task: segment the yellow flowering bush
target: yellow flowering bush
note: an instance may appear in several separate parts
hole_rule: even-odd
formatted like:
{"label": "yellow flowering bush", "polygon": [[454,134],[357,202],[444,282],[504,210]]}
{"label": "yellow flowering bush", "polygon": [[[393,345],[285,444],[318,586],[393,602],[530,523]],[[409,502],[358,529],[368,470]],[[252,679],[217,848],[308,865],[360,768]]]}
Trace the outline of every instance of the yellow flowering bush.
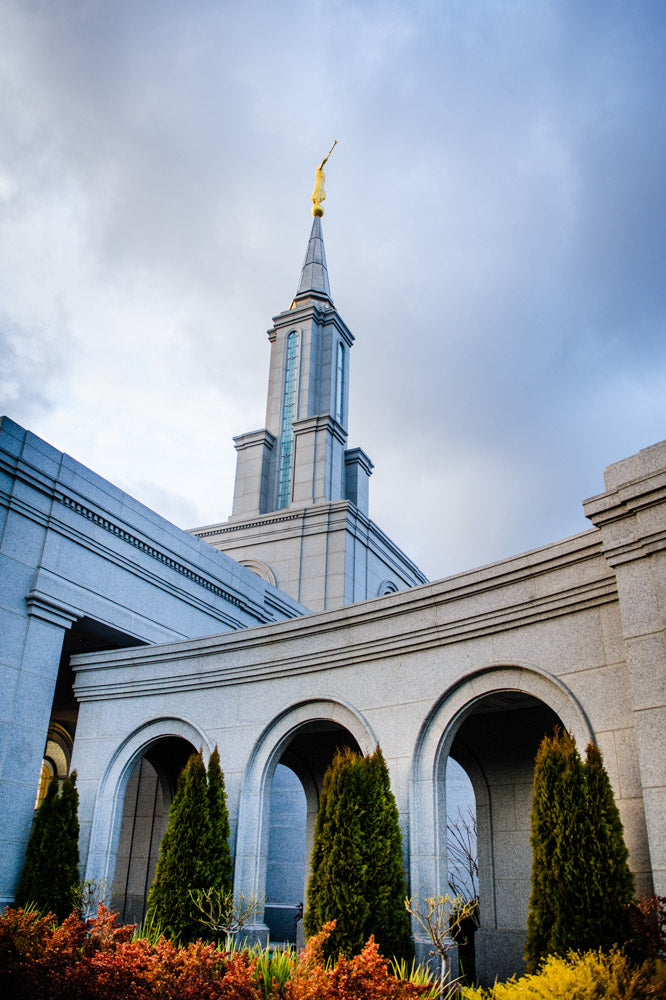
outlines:
{"label": "yellow flowering bush", "polygon": [[549,956],[536,973],[498,983],[490,989],[464,987],[461,993],[461,1000],[666,1000],[666,969],[662,962],[634,965],[623,952],[613,948],[610,952],[592,951],[584,953],[570,953],[567,957]]}

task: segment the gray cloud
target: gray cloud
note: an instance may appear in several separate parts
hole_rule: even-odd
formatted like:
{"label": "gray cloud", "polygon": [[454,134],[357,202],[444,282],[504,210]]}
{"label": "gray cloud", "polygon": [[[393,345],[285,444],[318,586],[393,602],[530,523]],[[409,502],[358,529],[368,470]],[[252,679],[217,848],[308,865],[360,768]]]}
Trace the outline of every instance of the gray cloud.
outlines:
{"label": "gray cloud", "polygon": [[603,466],[663,437],[666,370],[664,248],[664,117],[666,12],[654,4],[548,2],[502,5],[493,2],[247,3],[70,0],[57,5],[7,0],[0,13],[3,76],[0,96],[0,306],[4,322],[2,400],[12,416],[116,482],[137,483],[167,517],[213,522],[229,512],[234,463],[231,435],[263,424],[268,353],[263,333],[294,291],[309,229],[308,201],[314,167],[335,137],[340,142],[329,164],[324,226],[333,297],[355,334],[350,442],[364,446],[377,464],[372,483],[372,514],[435,576],[527,548],[586,527],[579,500],[601,489]]}

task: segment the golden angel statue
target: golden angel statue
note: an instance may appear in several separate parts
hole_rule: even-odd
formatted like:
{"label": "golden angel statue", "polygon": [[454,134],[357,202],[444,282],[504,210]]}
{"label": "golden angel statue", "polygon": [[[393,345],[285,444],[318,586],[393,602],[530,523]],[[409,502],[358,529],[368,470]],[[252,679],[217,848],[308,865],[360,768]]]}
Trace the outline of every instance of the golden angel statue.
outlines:
{"label": "golden angel statue", "polygon": [[312,195],[313,206],[312,211],[313,216],[323,216],[324,210],[321,204],[326,198],[324,187],[325,177],[323,168],[337,143],[336,139],[329,151],[316,169],[315,183]]}

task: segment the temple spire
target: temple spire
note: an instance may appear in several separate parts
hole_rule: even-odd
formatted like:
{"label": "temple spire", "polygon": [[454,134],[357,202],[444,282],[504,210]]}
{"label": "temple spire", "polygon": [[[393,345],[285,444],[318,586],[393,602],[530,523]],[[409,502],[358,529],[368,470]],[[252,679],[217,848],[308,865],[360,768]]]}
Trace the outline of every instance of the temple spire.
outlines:
{"label": "temple spire", "polygon": [[298,288],[296,298],[313,296],[318,297],[324,296],[332,301],[329,283],[320,215],[315,215],[307,248]]}

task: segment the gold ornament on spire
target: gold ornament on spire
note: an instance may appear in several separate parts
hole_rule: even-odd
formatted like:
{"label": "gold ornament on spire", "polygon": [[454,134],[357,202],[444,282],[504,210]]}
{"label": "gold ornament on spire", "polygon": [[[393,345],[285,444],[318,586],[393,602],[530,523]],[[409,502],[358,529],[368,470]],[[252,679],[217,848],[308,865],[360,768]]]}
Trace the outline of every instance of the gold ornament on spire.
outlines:
{"label": "gold ornament on spire", "polygon": [[336,139],[327,154],[316,169],[315,183],[312,195],[313,206],[312,211],[313,216],[323,216],[324,210],[321,204],[326,198],[324,187],[325,177],[323,168],[337,143],[337,139]]}

